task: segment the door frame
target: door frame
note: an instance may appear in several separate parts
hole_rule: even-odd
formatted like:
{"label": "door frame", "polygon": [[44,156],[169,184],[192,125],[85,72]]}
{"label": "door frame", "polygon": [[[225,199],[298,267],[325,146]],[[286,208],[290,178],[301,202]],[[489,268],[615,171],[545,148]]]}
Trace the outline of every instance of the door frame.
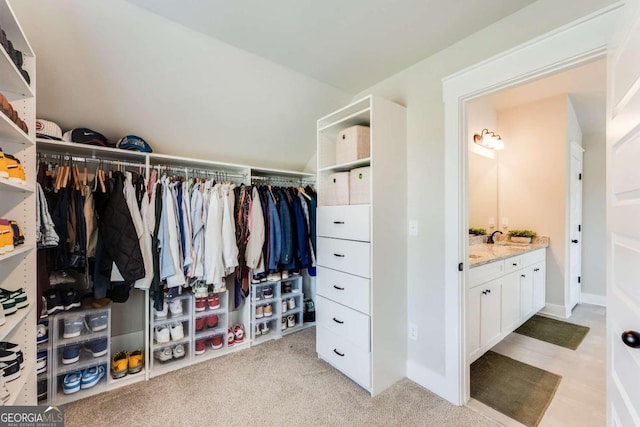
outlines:
{"label": "door frame", "polygon": [[445,357],[446,363],[444,377],[434,378],[421,384],[458,406],[466,404],[470,396],[469,366],[466,359],[465,302],[466,282],[468,278],[468,236],[467,175],[466,104],[470,101],[497,91],[512,87],[605,57],[623,2],[618,2],[517,47],[443,79],[443,96],[445,112],[445,240],[444,254],[445,258]]}
{"label": "door frame", "polygon": [[[565,306],[569,315],[575,306],[581,302],[582,286],[580,286],[580,291],[577,296],[577,301],[574,306],[571,299],[572,273],[572,269],[574,260],[571,255],[572,247],[572,243],[569,243],[572,238],[571,219],[573,212],[571,212],[572,183],[574,172],[572,164],[572,159],[575,155],[579,155],[580,159],[581,173],[583,173],[584,161],[583,155],[585,151],[583,147],[574,141],[571,141],[570,146],[568,164],[568,175],[567,190],[568,194],[566,206],[567,208],[566,231],[566,236],[565,240],[567,247],[565,259],[567,259],[566,273],[565,283],[567,283],[565,291]],[[582,234],[580,231],[579,242],[580,249],[579,256],[580,271],[582,269],[583,249],[583,241]],[[580,193],[580,223],[583,224],[583,187],[581,184]]]}

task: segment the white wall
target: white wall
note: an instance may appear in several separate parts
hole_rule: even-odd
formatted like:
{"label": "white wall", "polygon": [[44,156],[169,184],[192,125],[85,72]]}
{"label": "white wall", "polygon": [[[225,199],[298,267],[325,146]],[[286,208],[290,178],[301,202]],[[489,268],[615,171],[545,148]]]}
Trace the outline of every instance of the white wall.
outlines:
{"label": "white wall", "polygon": [[316,119],[349,101],[350,95],[318,81],[184,27],[122,0],[59,0],[55,1],[21,0],[12,4],[37,55],[38,90],[37,116],[58,122],[65,130],[74,127],[88,127],[104,134],[113,141],[128,133],[138,134],[147,140],[157,152],[279,168],[302,169],[315,151]]}
{"label": "white wall", "polygon": [[420,236],[408,238],[408,321],[416,324],[419,329],[418,341],[408,341],[408,376],[417,382],[437,392],[442,392],[445,368],[445,297],[444,269],[457,269],[457,265],[444,265],[444,114],[441,79],[453,73],[615,2],[611,0],[570,0],[559,2],[552,0],[540,0],[531,5],[364,91],[353,99],[368,93],[374,93],[407,106],[407,128],[408,218],[418,220]]}
{"label": "white wall", "polygon": [[509,226],[500,230],[506,233],[510,229],[530,229],[550,238],[550,245],[547,250],[546,265],[546,299],[549,304],[564,305],[565,288],[566,242],[566,212],[567,136],[567,95],[560,95],[498,112],[498,128],[505,142],[505,149],[499,153],[499,211],[501,219],[508,218]]}
{"label": "white wall", "polygon": [[582,238],[583,242],[582,275],[582,293],[600,296],[606,296],[606,185],[606,136],[604,130],[594,133],[584,133],[583,138],[583,147],[585,151],[583,161],[583,227]]}

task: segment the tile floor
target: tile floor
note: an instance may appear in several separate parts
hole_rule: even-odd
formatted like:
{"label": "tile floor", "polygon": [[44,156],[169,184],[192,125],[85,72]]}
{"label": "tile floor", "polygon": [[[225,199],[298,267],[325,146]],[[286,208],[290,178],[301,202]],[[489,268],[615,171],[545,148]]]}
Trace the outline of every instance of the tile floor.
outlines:
{"label": "tile floor", "polygon": [[[510,334],[501,342],[496,345],[492,350],[518,360],[562,376],[560,385],[539,426],[544,427],[569,427],[574,426],[587,427],[606,426],[606,311],[604,307],[580,304],[574,310],[568,321],[590,327],[591,329],[579,347],[574,351],[515,333]],[[523,425],[471,398],[468,406],[508,427]]]}

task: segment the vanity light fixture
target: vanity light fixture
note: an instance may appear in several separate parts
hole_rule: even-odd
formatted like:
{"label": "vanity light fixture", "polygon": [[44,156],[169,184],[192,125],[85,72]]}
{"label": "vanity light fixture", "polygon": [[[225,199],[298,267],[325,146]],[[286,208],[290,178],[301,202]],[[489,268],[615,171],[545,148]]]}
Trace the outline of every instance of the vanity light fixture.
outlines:
{"label": "vanity light fixture", "polygon": [[486,128],[482,130],[481,134],[474,134],[474,143],[486,148],[496,150],[504,150],[504,143],[499,135],[497,135]]}

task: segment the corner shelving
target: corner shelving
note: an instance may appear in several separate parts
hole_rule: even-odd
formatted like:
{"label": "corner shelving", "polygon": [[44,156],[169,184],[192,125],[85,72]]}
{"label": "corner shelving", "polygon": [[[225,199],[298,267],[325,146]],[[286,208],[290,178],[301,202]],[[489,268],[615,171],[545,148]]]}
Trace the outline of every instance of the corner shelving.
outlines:
{"label": "corner shelving", "polygon": [[9,191],[25,193],[33,193],[34,189],[30,186],[23,183],[17,183],[9,180],[5,178],[0,178],[0,190],[4,190]]}

